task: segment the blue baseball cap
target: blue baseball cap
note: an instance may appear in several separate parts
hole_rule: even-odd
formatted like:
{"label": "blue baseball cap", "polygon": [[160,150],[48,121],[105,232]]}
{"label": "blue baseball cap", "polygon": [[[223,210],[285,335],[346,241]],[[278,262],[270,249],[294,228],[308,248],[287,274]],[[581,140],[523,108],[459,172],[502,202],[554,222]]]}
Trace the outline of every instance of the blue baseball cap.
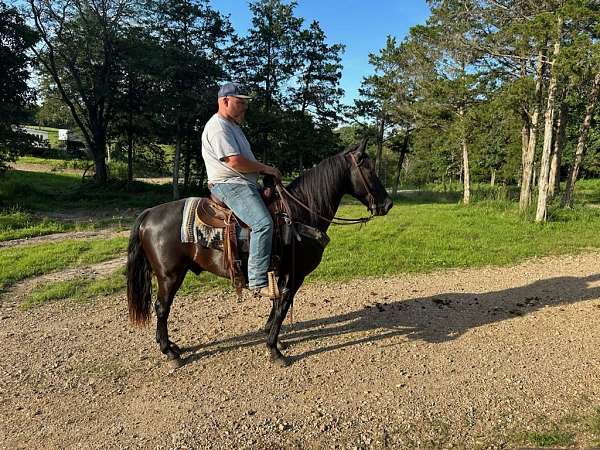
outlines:
{"label": "blue baseball cap", "polygon": [[251,98],[247,93],[246,89],[240,84],[231,82],[225,84],[221,86],[218,92],[218,97],[225,97],[230,96],[247,99]]}

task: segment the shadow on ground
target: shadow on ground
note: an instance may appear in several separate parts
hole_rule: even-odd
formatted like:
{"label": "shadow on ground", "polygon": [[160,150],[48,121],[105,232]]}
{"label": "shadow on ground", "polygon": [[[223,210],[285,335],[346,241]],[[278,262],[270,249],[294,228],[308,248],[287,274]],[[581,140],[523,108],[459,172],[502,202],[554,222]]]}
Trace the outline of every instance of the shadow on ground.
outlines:
{"label": "shadow on ground", "polygon": [[[330,351],[366,343],[384,341],[397,336],[404,336],[409,339],[435,343],[446,342],[457,338],[469,330],[492,323],[532,313],[544,307],[567,305],[590,299],[600,298],[600,274],[586,277],[558,277],[539,281],[520,287],[484,293],[443,293],[433,296],[401,300],[388,299],[382,303],[366,297],[364,307],[346,314],[295,323],[281,334],[288,345],[303,342],[319,342],[315,348],[292,357],[292,362]],[[190,353],[184,360],[188,363],[209,356],[244,347],[264,345],[266,335],[258,331],[204,344],[199,344],[182,350]],[[348,336],[345,341],[331,344],[332,337]],[[361,337],[352,338],[355,334]]]}

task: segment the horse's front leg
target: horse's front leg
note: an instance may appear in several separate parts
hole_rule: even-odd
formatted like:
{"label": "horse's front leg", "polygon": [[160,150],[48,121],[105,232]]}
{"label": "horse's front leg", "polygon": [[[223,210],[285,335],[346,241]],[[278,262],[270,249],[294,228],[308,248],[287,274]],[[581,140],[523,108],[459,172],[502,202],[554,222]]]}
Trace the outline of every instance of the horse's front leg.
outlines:
{"label": "horse's front leg", "polygon": [[[276,314],[277,306],[279,302],[278,300],[272,300],[272,306],[270,314],[268,319],[263,328],[263,332],[268,335],[270,332]],[[286,349],[290,346],[284,342],[278,337],[277,342],[277,348],[281,351]]]}
{"label": "horse's front leg", "polygon": [[[268,335],[269,334],[273,324],[279,302],[278,300],[272,300],[272,307],[268,318],[263,328],[263,332]],[[290,278],[289,273],[280,278],[279,285],[279,289],[283,296],[286,291],[290,291],[288,286]],[[277,348],[281,351],[286,349],[290,346],[278,338],[277,341]]]}
{"label": "horse's front leg", "polygon": [[279,334],[283,321],[292,302],[293,296],[286,292],[277,303],[273,320],[267,339],[267,346],[270,352],[271,360],[278,365],[284,367],[289,365],[289,361],[281,352],[278,348]]}
{"label": "horse's front leg", "polygon": [[278,347],[280,329],[297,291],[302,283],[303,279],[302,279],[297,279],[294,285],[286,282],[286,286],[281,290],[282,294],[281,299],[275,302],[274,301],[273,316],[271,320],[270,319],[271,325],[267,339],[267,346],[270,352],[271,360],[277,364],[284,367],[289,365],[289,360],[283,355]]}

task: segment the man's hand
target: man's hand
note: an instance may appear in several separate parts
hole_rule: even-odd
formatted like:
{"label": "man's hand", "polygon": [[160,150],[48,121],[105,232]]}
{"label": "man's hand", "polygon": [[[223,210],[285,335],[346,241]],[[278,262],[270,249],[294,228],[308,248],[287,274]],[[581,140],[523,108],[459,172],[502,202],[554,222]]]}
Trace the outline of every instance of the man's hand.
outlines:
{"label": "man's hand", "polygon": [[280,171],[276,168],[271,166],[265,165],[265,167],[262,171],[263,174],[268,175],[274,177],[276,182],[281,182],[282,178],[282,175]]}

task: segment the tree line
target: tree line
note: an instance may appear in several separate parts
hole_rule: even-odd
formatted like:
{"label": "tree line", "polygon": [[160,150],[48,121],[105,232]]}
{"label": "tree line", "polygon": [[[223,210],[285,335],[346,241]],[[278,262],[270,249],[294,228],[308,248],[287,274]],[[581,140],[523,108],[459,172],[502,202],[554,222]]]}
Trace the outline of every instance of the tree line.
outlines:
{"label": "tree line", "polygon": [[[106,182],[106,144],[115,143],[128,163],[128,178],[133,180],[135,163],[144,164],[164,157],[163,143],[175,147],[173,162],[174,196],[179,196],[177,179],[182,172],[185,187],[203,183],[205,177],[200,157],[200,133],[205,122],[215,110],[217,85],[229,79],[247,84],[255,95],[244,128],[259,157],[289,174],[303,170],[364,134],[373,136],[376,167],[381,176],[385,168],[394,194],[403,180],[412,184],[461,182],[464,203],[470,203],[472,183],[518,185],[520,210],[536,209],[536,220],[545,222],[550,201],[572,206],[574,183],[582,175],[600,175],[599,135],[593,126],[600,87],[599,4],[593,0],[428,0],[431,14],[426,23],[412,27],[402,41],[389,35],[385,47],[368,57],[375,73],[364,78],[359,96],[351,107],[343,105],[340,85],[343,44],[329,44],[318,21],[307,24],[295,14],[296,1],[256,0],[249,3],[253,23],[243,35],[236,33],[228,18],[204,0],[29,0],[21,12],[2,3],[0,31],[3,52],[20,55],[10,60],[15,66],[1,75],[14,85],[13,95],[2,99],[3,109],[12,104],[12,124],[33,108],[37,121],[49,125],[71,125],[80,128],[95,163],[97,182]],[[37,91],[42,107],[31,108],[31,90],[24,81],[29,63],[39,72]],[[17,139],[7,146],[10,125],[0,129],[0,147],[15,148]]]}
{"label": "tree line", "polygon": [[[2,3],[3,10],[19,16],[21,22],[31,24],[27,32],[36,38],[26,44],[32,56],[22,64],[24,72],[27,63],[33,63],[39,75],[37,94],[42,103],[35,116],[39,124],[57,126],[75,126],[80,130],[95,166],[96,180],[103,184],[109,179],[106,166],[107,144],[112,143],[125,154],[128,162],[128,179],[133,179],[134,161],[153,158],[163,150],[159,144],[174,145],[173,172],[176,181],[182,172],[185,187],[204,178],[200,152],[200,137],[203,125],[216,110],[216,95],[219,85],[229,79],[244,83],[254,95],[244,128],[259,157],[288,173],[313,164],[339,149],[340,143],[334,130],[340,119],[340,101],[344,91],[340,88],[342,44],[327,44],[326,34],[317,20],[307,24],[295,14],[296,3],[277,0],[257,0],[249,4],[252,15],[252,25],[243,36],[237,35],[228,17],[213,8],[208,0],[28,0],[27,7],[20,12]],[[174,181],[174,197],[179,197],[178,183]],[[22,109],[31,108],[23,98]],[[13,46],[15,53],[23,49]]]}
{"label": "tree line", "polygon": [[[463,203],[470,203],[472,181],[517,184],[520,188],[520,211],[536,208],[536,221],[546,221],[549,203],[554,199],[564,206],[572,206],[574,183],[583,169],[592,175],[598,175],[598,133],[591,128],[600,89],[599,2],[583,0],[429,0],[431,15],[425,24],[413,27],[401,43],[390,35],[384,48],[369,57],[376,74],[365,78],[358,103],[364,116],[377,124],[372,128],[378,142],[377,153],[379,158],[384,144],[397,154],[399,164],[394,185],[396,191],[401,166],[406,158],[406,176],[421,182],[446,182],[459,179],[463,186]],[[559,196],[560,180],[566,181],[564,191]],[[589,146],[595,150],[586,155]]]}

